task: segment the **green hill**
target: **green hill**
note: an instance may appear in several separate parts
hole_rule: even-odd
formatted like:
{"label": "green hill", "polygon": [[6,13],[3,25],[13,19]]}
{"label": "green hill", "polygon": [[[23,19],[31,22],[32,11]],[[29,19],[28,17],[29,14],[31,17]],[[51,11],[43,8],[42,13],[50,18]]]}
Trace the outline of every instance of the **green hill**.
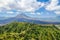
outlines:
{"label": "green hill", "polygon": [[50,25],[46,24],[46,25],[35,24],[31,23],[28,23],[24,22],[26,23],[22,22],[14,22],[9,24],[8,24],[0,27],[0,40],[60,40],[60,29],[59,29],[54,25]]}

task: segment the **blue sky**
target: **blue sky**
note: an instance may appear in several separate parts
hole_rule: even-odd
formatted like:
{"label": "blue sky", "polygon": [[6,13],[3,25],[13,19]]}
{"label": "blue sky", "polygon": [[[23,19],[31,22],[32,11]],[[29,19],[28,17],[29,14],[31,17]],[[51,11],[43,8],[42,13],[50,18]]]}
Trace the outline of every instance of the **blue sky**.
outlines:
{"label": "blue sky", "polygon": [[4,20],[9,18],[16,17],[18,15],[22,14],[22,13],[28,16],[28,17],[35,18],[38,20],[47,21],[56,21],[60,22],[60,17],[59,19],[60,15],[60,0],[28,0],[30,1],[26,0],[0,0],[0,20]]}

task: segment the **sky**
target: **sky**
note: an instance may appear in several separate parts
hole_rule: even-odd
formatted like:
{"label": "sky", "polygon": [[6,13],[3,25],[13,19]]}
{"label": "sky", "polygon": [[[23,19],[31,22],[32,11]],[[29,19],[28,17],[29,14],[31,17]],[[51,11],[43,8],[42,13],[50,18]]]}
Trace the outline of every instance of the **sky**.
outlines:
{"label": "sky", "polygon": [[10,18],[18,16],[16,15],[24,14],[28,16],[28,17],[35,18],[39,20],[46,21],[55,21],[60,22],[60,0],[0,0],[0,20],[4,20]]}

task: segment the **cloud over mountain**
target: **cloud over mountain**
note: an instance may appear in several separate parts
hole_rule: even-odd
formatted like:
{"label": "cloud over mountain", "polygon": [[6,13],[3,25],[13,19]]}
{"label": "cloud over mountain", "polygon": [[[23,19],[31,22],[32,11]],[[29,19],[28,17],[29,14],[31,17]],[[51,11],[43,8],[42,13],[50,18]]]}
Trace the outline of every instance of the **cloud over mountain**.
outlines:
{"label": "cloud over mountain", "polygon": [[[37,0],[0,0],[0,16],[1,18],[6,17],[7,19],[8,17],[16,17],[17,15],[19,15],[19,14],[24,14],[32,18],[39,18],[40,20],[41,18],[50,18],[51,17],[51,18],[56,18],[56,16],[60,15],[60,4],[59,4],[60,2],[59,0],[39,0],[38,2]],[[58,4],[59,4],[59,5]],[[38,11],[37,11],[38,10]]]}
{"label": "cloud over mountain", "polygon": [[0,10],[4,9],[9,10],[13,10],[14,9],[22,11],[26,11],[29,12],[30,11],[34,11],[43,6],[44,6],[44,3],[38,2],[36,1],[38,0],[28,0],[30,1],[26,0],[0,0]]}

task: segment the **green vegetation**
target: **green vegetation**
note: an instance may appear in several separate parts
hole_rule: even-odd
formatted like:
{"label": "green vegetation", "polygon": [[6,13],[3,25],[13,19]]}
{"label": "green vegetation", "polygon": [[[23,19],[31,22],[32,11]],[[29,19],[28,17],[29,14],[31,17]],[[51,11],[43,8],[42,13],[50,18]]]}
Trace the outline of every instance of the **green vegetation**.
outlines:
{"label": "green vegetation", "polygon": [[36,24],[30,23],[18,22],[15,22],[8,24],[0,27],[0,40],[60,40],[60,29],[59,29],[54,25],[47,25],[49,24],[45,25]]}

